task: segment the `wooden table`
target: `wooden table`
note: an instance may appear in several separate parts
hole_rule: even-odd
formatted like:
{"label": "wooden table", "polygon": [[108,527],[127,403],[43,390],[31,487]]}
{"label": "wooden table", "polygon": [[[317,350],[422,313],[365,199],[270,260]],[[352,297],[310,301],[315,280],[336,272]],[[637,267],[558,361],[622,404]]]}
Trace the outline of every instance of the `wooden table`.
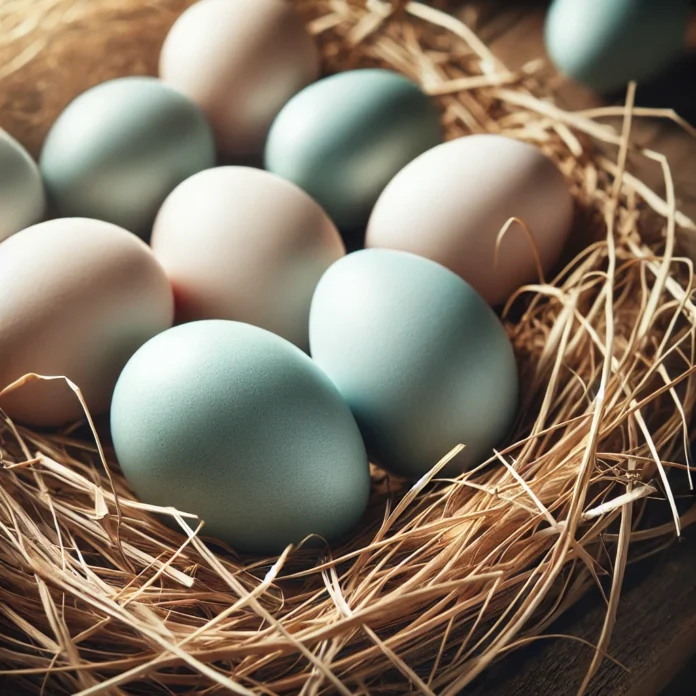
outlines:
{"label": "wooden table", "polygon": [[[586,692],[591,696],[654,696],[664,691],[664,696],[684,696],[696,693],[696,529],[687,528],[682,538],[660,555],[632,567],[628,571],[610,650],[611,656],[622,663],[629,671],[606,659]],[[471,696],[575,696],[592,658],[593,650],[574,639],[543,639],[532,646],[512,654],[491,667],[465,694]],[[544,2],[509,2],[483,0],[468,4],[458,11],[509,67],[516,68],[530,60],[545,56],[543,41]],[[634,141],[666,154],[679,189],[679,207],[692,217],[696,217],[696,141],[667,120],[636,123],[633,132]],[[685,60],[653,84],[638,86],[637,101],[638,105],[674,109],[696,126],[696,60],[696,56]],[[586,597],[550,629],[550,633],[573,635],[595,644],[600,636],[605,607],[597,591]],[[565,108],[579,109],[604,103],[597,96],[579,86],[559,81],[558,99]],[[647,164],[637,173],[659,191],[661,175],[657,167]],[[686,240],[692,242],[691,253],[696,260],[696,240]],[[622,95],[616,95],[617,102],[621,103]]]}

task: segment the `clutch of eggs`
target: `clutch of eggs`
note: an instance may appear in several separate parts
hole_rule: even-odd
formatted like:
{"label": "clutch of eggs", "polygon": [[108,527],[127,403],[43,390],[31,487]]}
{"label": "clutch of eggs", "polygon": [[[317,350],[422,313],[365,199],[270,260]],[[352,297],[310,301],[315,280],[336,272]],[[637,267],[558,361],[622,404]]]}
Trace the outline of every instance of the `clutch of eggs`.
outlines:
{"label": "clutch of eggs", "polygon": [[[443,472],[452,475],[491,458],[514,426],[519,387],[514,353],[502,324],[491,308],[537,277],[535,250],[545,272],[555,265],[570,229],[573,201],[560,172],[536,147],[500,136],[470,136],[443,144],[438,109],[413,81],[382,69],[354,70],[318,80],[317,50],[299,18],[283,0],[201,0],[184,13],[170,31],[160,57],[161,80],[125,77],[93,88],[71,103],[49,131],[38,168],[15,141],[0,133],[1,206],[10,211],[0,225],[0,367],[0,389],[29,372],[66,376],[79,386],[93,415],[110,409],[114,448],[125,476],[143,501],[193,512],[206,520],[205,532],[249,553],[274,553],[311,535],[340,540],[363,516],[370,490],[368,459],[406,478],[419,478],[459,443],[466,448]],[[23,423],[58,426],[83,415],[78,401],[63,380],[31,382],[0,398],[0,408]],[[225,158],[263,153],[268,172],[243,166],[216,167],[216,147]],[[366,250],[347,255],[339,231],[367,227]],[[42,174],[52,211],[66,217],[35,225],[44,213]],[[500,230],[511,217],[520,218],[526,229],[514,226],[499,240]]]}

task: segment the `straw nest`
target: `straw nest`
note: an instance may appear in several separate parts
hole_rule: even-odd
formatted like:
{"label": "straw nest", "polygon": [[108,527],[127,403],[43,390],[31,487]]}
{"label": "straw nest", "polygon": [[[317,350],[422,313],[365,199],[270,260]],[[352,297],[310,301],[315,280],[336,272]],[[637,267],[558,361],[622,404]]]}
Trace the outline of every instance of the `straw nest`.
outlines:
{"label": "straw nest", "polygon": [[[416,79],[439,101],[449,138],[476,132],[502,132],[537,144],[559,164],[574,192],[578,209],[573,248],[560,275],[524,289],[504,316],[521,368],[524,397],[514,437],[492,462],[455,480],[437,480],[437,468],[411,488],[376,471],[374,492],[367,520],[348,545],[328,550],[287,549],[278,559],[243,558],[201,537],[197,521],[173,511],[182,531],[174,531],[131,495],[105,443],[105,455],[89,430],[37,434],[0,418],[0,660],[9,693],[151,694],[184,693],[391,693],[456,694],[497,658],[539,634],[593,584],[606,591],[607,618],[588,667],[586,684],[606,653],[627,561],[665,546],[696,516],[673,491],[688,480],[688,426],[693,412],[696,309],[690,300],[693,265],[676,251],[677,232],[695,225],[675,209],[674,186],[665,157],[630,144],[631,120],[653,115],[631,107],[631,90],[626,108],[569,113],[555,106],[534,65],[510,73],[467,26],[447,14],[417,2],[318,0],[298,3],[321,46],[327,72],[363,65],[387,65]],[[5,127],[36,152],[52,119],[75,94],[100,81],[123,74],[153,72],[163,35],[188,0],[6,0],[0,7],[0,107]],[[629,173],[633,159],[652,158],[664,169],[665,200]],[[646,510],[649,498],[670,513],[656,525]],[[615,130],[601,119],[622,114],[624,128]]]}

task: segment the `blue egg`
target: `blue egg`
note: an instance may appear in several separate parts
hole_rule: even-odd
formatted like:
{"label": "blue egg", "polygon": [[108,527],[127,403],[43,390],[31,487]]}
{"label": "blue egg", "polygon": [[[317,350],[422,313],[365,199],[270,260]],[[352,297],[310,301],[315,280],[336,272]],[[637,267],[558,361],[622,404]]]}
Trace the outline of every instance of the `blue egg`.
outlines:
{"label": "blue egg", "polygon": [[43,185],[38,167],[24,147],[8,133],[0,128],[0,242],[18,232],[39,222],[43,216],[45,207],[45,197]]}
{"label": "blue egg", "polygon": [[154,78],[133,76],[107,81],[80,94],[59,116],[48,133],[40,158],[40,168],[52,205],[59,216],[93,218],[113,223],[147,239],[158,210],[166,198],[178,184],[199,171],[213,167],[215,163],[215,144],[211,129],[201,109],[182,94]]}
{"label": "blue egg", "polygon": [[631,80],[644,81],[655,77],[684,51],[687,23],[690,12],[690,0],[563,0],[554,0],[548,14],[545,29],[546,46],[551,59],[560,70],[571,78],[600,92],[607,92],[624,87]]}
{"label": "blue egg", "polygon": [[240,551],[268,554],[276,552],[313,534],[332,540],[348,532],[363,515],[371,487],[366,450],[352,414],[327,376],[298,347],[267,331],[247,324],[221,320],[208,320],[181,325],[152,338],[129,360],[118,381],[112,402],[111,423],[114,446],[122,471],[138,496],[147,503],[177,508],[205,519],[204,534],[220,538]]}
{"label": "blue egg", "polygon": [[326,78],[307,87],[292,98],[279,113],[270,130],[265,150],[265,165],[267,169],[295,183],[318,202],[341,229],[352,230],[364,225],[380,193],[397,172],[421,153],[443,141],[438,111],[431,99],[412,81],[395,72],[379,69],[364,69],[343,72]]}
{"label": "blue egg", "polygon": [[372,457],[379,465],[410,478],[423,475],[459,443],[465,445],[465,451],[454,460],[446,471],[453,474],[488,459],[510,430],[517,409],[518,379],[514,353],[503,326],[488,304],[460,277],[433,261],[406,252],[382,249],[370,249],[353,253],[334,263],[325,273],[315,291],[310,313],[310,350],[315,361],[330,376],[353,411]]}

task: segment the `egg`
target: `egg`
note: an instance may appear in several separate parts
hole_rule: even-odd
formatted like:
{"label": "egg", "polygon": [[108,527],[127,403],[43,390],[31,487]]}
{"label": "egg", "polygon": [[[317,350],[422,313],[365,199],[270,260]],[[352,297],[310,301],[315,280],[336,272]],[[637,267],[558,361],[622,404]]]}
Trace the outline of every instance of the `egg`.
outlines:
{"label": "egg", "polygon": [[206,170],[186,180],[167,198],[156,220],[150,244],[173,284],[179,321],[202,319],[231,319],[253,324],[274,332],[304,349],[308,348],[308,323],[311,298],[319,278],[330,265],[344,254],[344,246],[338,231],[321,207],[299,188],[271,173],[247,167],[231,166]]}
{"label": "egg", "polygon": [[[66,376],[80,387],[93,417],[107,410],[118,375],[128,359],[144,342],[171,325],[173,318],[173,297],[165,273],[146,244],[129,232],[105,222],[88,219],[56,219],[27,228],[0,244],[0,390],[31,372],[47,376]],[[58,426],[83,416],[83,411],[75,395],[62,379],[48,382],[31,382],[0,397],[0,407],[16,421],[37,426]]]}
{"label": "egg", "polygon": [[570,77],[600,92],[607,92],[623,88],[629,80],[644,81],[656,76],[684,51],[691,4],[688,0],[669,0],[661,2],[637,0],[555,0],[549,9],[545,27],[545,40],[548,53],[556,66]]}
{"label": "egg", "polygon": [[168,194],[184,179],[215,164],[215,148],[212,132],[201,110],[187,98],[154,78],[142,77],[126,77],[103,83],[78,96],[60,115],[49,132],[40,157],[40,168],[51,200],[57,214],[64,217],[90,217],[113,223],[147,238],[157,211]]}
{"label": "egg", "polygon": [[141,501],[193,513],[205,520],[204,534],[222,539],[239,551],[263,554],[277,553],[313,534],[331,540],[339,538],[357,523],[365,510],[370,488],[368,460],[355,420],[328,377],[302,351],[278,336],[247,324],[222,320],[205,320],[177,326],[148,341],[128,362],[115,389],[111,413],[111,427],[115,451],[124,474]]}
{"label": "egg", "polygon": [[[490,303],[495,305],[505,302],[521,285],[538,280],[535,248],[544,271],[551,269],[558,260],[570,232],[573,215],[573,199],[564,178],[553,162],[533,145],[503,136],[488,134],[462,137],[427,151],[400,171],[388,185],[376,204],[368,224],[366,238],[366,247],[398,249],[421,255],[448,267],[473,286]],[[533,244],[520,224],[513,224],[501,239],[496,255],[497,240],[504,225],[512,216],[520,219],[527,227],[533,239]]]}
{"label": "egg", "polygon": [[348,255],[331,266],[317,285],[310,312],[310,342],[312,358],[332,379],[353,412],[374,462],[409,478],[419,478],[460,443],[466,448],[447,465],[445,473],[454,474],[488,459],[510,430],[517,409],[518,381],[514,352],[500,321],[483,299],[461,278],[433,261],[406,252],[369,248]]}
{"label": "egg", "polygon": [[261,153],[270,124],[280,109],[295,93],[317,78],[319,71],[318,52],[300,17],[285,0],[201,0],[185,11],[174,24],[164,43],[160,58],[160,75],[163,80],[185,93],[205,111],[213,127],[219,149],[228,156],[244,157]]}
{"label": "egg", "polygon": [[437,107],[415,83],[398,73],[381,69],[365,69],[342,72],[326,78],[306,88],[291,99],[278,115],[271,128],[265,150],[265,167],[293,182],[305,190],[322,206],[341,229],[352,230],[364,225],[377,198],[390,179],[411,160],[443,140]]}
{"label": "egg", "polygon": [[24,228],[39,222],[44,213],[45,199],[42,181],[37,165],[23,146],[4,130],[0,129],[0,242]]}

